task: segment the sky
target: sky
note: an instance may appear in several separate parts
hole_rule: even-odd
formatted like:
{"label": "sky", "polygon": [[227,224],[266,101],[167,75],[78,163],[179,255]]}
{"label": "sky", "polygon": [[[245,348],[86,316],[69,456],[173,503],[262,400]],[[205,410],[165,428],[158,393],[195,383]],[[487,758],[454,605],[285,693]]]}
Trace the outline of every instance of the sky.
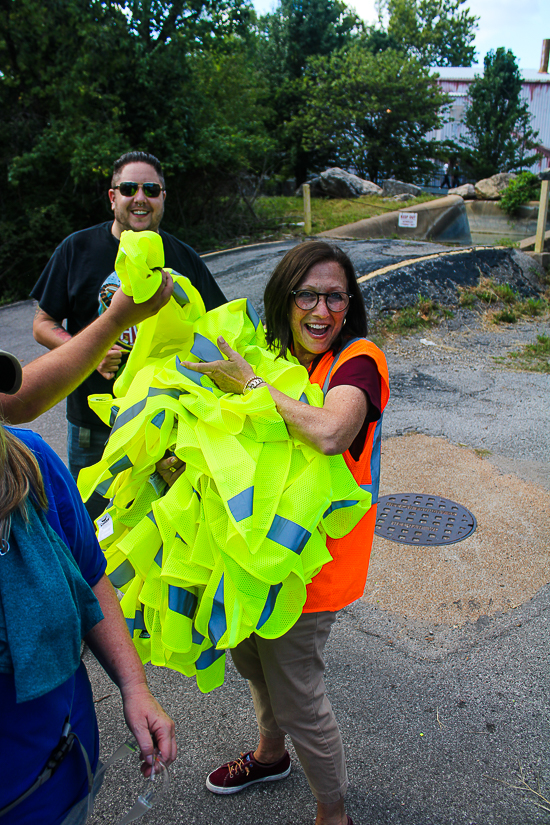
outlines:
{"label": "sky", "polygon": [[[550,39],[550,0],[472,0],[468,0],[464,7],[468,7],[471,13],[479,17],[478,27],[475,40],[476,62],[482,64],[485,54],[491,49],[496,49],[501,46],[511,50],[517,58],[518,65],[523,69],[539,69],[543,39]],[[374,0],[348,0],[347,5],[354,7],[359,16],[368,23],[375,24],[377,19]],[[253,0],[257,12],[262,14],[273,10],[277,5],[276,0]]]}

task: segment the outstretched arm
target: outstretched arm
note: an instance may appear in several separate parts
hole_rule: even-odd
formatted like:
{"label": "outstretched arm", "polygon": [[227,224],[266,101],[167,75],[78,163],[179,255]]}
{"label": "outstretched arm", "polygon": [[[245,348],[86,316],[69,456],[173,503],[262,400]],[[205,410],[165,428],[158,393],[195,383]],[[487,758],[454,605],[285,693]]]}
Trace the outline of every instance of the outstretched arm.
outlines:
{"label": "outstretched arm", "polygon": [[125,718],[141,749],[141,757],[151,766],[154,749],[159,748],[162,759],[167,765],[174,761],[177,752],[174,722],[165,712],[149,691],[143,666],[131,639],[114,588],[105,574],[96,585],[92,588],[101,606],[105,618],[87,634],[85,640],[100,663],[121,691]]}
{"label": "outstretched arm", "polygon": [[[327,393],[323,407],[315,407],[291,398],[271,385],[267,385],[279,413],[285,421],[290,435],[312,446],[326,455],[334,455],[341,454],[350,447],[363,425],[368,409],[368,399],[362,389],[348,385],[336,386]],[[252,367],[220,337],[217,341],[218,347],[227,360],[202,363],[184,362],[185,367],[206,375],[223,391],[242,394],[246,382],[255,375]]]}
{"label": "outstretched arm", "polygon": [[148,302],[137,304],[120,289],[114,294],[110,307],[92,323],[78,334],[27,365],[23,369],[23,383],[18,393],[12,396],[0,394],[0,412],[9,423],[18,424],[32,421],[63,399],[79,385],[102,361],[124,330],[155,314],[168,302],[173,290],[173,282],[168,272],[163,271],[163,280],[160,288]]}

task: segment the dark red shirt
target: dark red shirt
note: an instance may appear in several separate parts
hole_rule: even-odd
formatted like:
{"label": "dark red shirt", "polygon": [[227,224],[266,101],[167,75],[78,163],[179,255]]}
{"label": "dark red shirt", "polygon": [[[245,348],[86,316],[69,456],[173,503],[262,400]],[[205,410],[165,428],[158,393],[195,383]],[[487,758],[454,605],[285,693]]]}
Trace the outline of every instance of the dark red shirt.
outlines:
{"label": "dark red shirt", "polygon": [[358,459],[364,447],[366,437],[369,424],[380,419],[381,415],[381,391],[380,376],[375,361],[367,355],[358,355],[345,362],[332,376],[329,383],[328,391],[334,387],[345,385],[357,387],[364,391],[368,400],[368,408],[364,423],[349,449],[351,455],[354,460]]}

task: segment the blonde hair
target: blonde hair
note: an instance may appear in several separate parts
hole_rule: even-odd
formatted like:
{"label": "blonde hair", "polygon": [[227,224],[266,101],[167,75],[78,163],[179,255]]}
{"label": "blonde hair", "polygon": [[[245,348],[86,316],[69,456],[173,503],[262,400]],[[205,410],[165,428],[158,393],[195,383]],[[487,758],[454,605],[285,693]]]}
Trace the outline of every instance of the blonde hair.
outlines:
{"label": "blonde hair", "polygon": [[48,504],[42,477],[38,463],[33,453],[17,438],[0,423],[0,520],[5,519],[18,509],[25,520],[28,520],[28,503],[30,494],[36,504],[44,510],[48,509]]}

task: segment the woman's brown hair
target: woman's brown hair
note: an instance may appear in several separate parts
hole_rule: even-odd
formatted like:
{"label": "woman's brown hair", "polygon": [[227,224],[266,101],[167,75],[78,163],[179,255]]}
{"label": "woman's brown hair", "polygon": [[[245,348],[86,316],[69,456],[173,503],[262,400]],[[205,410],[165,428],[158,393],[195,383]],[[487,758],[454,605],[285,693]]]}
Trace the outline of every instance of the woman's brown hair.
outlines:
{"label": "woman's brown hair", "polygon": [[[320,241],[309,241],[298,245],[286,253],[273,272],[264,292],[264,303],[266,319],[266,335],[268,346],[273,350],[279,350],[278,357],[284,357],[292,342],[292,338],[289,320],[289,303],[292,299],[291,294],[312,267],[321,262],[335,262],[341,266],[346,276],[348,293],[352,295],[346,317],[345,338],[365,337],[367,333],[367,319],[362,295],[356,277],[354,267],[350,259],[339,247]],[[335,348],[341,343],[342,333],[339,340],[334,343]]]}
{"label": "woman's brown hair", "polygon": [[48,504],[40,469],[37,461],[32,452],[0,423],[0,520],[4,520],[19,508],[24,520],[28,519],[27,509],[29,497],[31,493],[34,500],[42,509],[47,510]]}

